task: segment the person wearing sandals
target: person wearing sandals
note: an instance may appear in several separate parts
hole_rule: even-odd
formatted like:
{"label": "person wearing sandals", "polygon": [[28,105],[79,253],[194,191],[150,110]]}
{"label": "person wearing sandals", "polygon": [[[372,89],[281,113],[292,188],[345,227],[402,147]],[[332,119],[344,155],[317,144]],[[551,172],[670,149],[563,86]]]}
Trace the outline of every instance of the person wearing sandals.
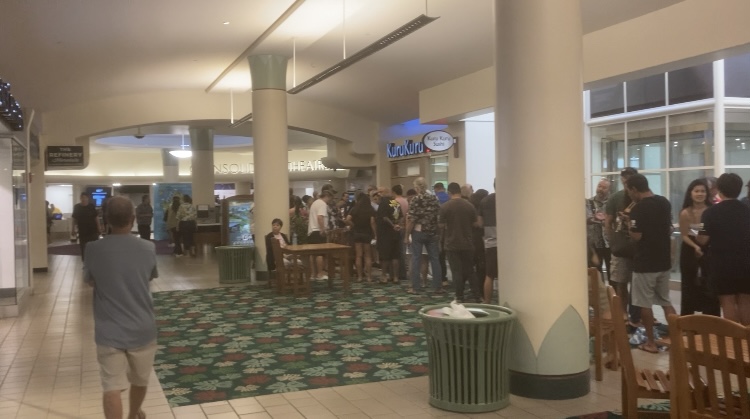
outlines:
{"label": "person wearing sandals", "polygon": [[372,281],[371,271],[372,267],[372,258],[371,243],[373,239],[377,240],[375,218],[376,214],[371,204],[371,199],[367,194],[360,192],[357,197],[354,206],[346,217],[346,224],[352,228],[353,238],[355,249],[355,263],[357,274],[357,282],[361,282],[364,278],[370,284]]}
{"label": "person wearing sandals", "polygon": [[87,256],[83,275],[84,281],[93,288],[93,313],[97,359],[100,366],[100,375],[103,392],[103,409],[105,418],[123,418],[121,393],[129,388],[129,413],[127,417],[133,419],[142,419],[146,417],[141,407],[146,394],[157,348],[157,328],[149,281],[159,276],[154,243],[133,236],[131,232],[135,219],[134,205],[127,197],[112,197],[107,209],[111,233],[99,241],[89,243],[85,251]]}
{"label": "person wearing sandals", "polygon": [[376,245],[378,251],[382,272],[381,283],[386,284],[392,279],[395,284],[399,282],[398,276],[399,270],[400,246],[400,232],[403,228],[404,218],[399,204],[392,195],[391,191],[387,188],[381,188],[380,193],[381,197],[376,214],[377,235],[378,239]]}
{"label": "person wearing sandals", "polygon": [[439,259],[439,243],[438,216],[440,209],[440,204],[435,195],[427,193],[427,184],[424,177],[419,177],[412,182],[416,193],[409,202],[409,211],[407,216],[406,229],[403,241],[410,246],[411,259],[410,271],[411,287],[406,292],[413,294],[421,292],[422,288],[420,281],[420,276],[422,261],[422,249],[427,248],[427,258],[432,269],[432,287],[434,292],[443,293],[441,280],[443,276]]}

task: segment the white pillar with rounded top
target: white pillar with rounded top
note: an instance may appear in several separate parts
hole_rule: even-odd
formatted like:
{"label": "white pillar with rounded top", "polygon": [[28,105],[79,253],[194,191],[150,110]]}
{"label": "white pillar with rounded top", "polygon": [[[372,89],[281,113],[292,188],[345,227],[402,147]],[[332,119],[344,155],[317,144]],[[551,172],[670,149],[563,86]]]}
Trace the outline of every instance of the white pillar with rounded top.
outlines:
{"label": "white pillar with rounded top", "polygon": [[179,165],[178,158],[170,154],[170,149],[162,149],[163,175],[163,181],[166,183],[175,183],[179,181]]}
{"label": "white pillar with rounded top", "polygon": [[279,218],[284,222],[283,230],[289,232],[289,196],[288,192],[289,180],[288,169],[287,104],[286,81],[287,57],[272,55],[257,55],[248,57],[252,81],[254,188],[254,232],[256,244],[256,272],[259,279],[267,278],[267,268],[265,263],[266,247],[264,237],[271,229],[272,219]]}
{"label": "white pillar with rounded top", "polygon": [[189,128],[191,144],[192,156],[192,167],[191,171],[192,189],[192,197],[194,205],[208,205],[213,208],[215,202],[214,193],[213,137],[213,129],[205,127]]}
{"label": "white pillar with rounded top", "polygon": [[499,280],[499,302],[517,311],[519,320],[514,330],[510,354],[511,392],[526,397],[548,399],[571,399],[589,393],[589,359],[584,172],[582,80],[582,33],[579,0],[496,0],[496,173]]}

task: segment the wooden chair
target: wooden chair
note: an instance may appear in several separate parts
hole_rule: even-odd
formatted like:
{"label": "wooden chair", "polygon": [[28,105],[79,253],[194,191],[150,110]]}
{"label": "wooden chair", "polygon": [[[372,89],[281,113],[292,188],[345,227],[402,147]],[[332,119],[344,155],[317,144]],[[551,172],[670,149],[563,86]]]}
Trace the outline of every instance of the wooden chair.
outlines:
{"label": "wooden chair", "polygon": [[301,261],[293,258],[291,266],[286,266],[280,244],[278,240],[271,240],[274,260],[276,266],[275,275],[276,288],[278,294],[282,294],[291,291],[296,295],[303,294],[309,295],[310,291],[310,282],[305,268]]}
{"label": "wooden chair", "polygon": [[[625,322],[613,322],[616,345],[617,345],[621,368],[622,413],[624,418],[631,419],[654,417],[668,417],[670,412],[638,411],[638,398],[655,399],[669,399],[671,388],[669,374],[659,370],[638,369],[634,363],[629,342],[629,338],[626,329]],[[616,295],[612,287],[608,285],[607,289],[613,319],[619,319],[624,318],[624,313],[621,298]]]}
{"label": "wooden chair", "polygon": [[748,373],[750,362],[747,357],[747,346],[750,340],[750,328],[726,319],[702,314],[684,316],[670,315],[668,319],[671,340],[672,370],[675,380],[676,400],[679,418],[750,418],[750,398],[748,394]]}
{"label": "wooden chair", "polygon": [[[614,332],[611,311],[606,307],[602,307],[600,294],[601,289],[604,285],[600,278],[600,272],[595,268],[588,268],[588,281],[589,305],[594,313],[589,316],[589,329],[590,335],[594,340],[595,379],[598,381],[603,381],[603,368],[605,364],[611,369],[615,370],[618,368],[617,351],[614,341]],[[606,362],[603,356],[604,346],[606,340],[606,344],[607,355]]]}

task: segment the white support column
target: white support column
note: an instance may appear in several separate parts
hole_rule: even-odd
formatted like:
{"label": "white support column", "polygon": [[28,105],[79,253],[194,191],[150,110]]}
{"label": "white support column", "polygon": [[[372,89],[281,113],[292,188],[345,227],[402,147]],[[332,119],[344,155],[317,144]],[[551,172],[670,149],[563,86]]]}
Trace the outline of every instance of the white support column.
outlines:
{"label": "white support column", "polygon": [[726,136],[725,92],[724,73],[724,60],[713,61],[713,86],[715,102],[714,105],[714,158],[713,162],[714,168],[714,175],[718,177],[725,172],[725,168],[726,162],[725,158]]}
{"label": "white support column", "polygon": [[586,260],[586,232],[584,212],[584,170],[582,78],[582,32],[579,0],[496,0],[496,167],[497,205],[499,271],[499,302],[517,311],[519,321],[514,330],[511,352],[511,392],[526,397],[548,399],[568,399],[583,396],[589,392],[589,356]]}
{"label": "white support column", "polygon": [[192,187],[193,201],[194,205],[208,205],[212,208],[215,202],[214,195],[214,175],[213,152],[213,129],[204,127],[198,128],[190,128],[190,132],[192,156]]}
{"label": "white support column", "polygon": [[289,224],[289,200],[288,189],[289,185],[288,160],[287,109],[286,77],[287,57],[271,55],[258,55],[248,57],[250,66],[253,90],[252,96],[253,114],[253,123],[254,195],[255,199],[254,220],[257,255],[256,260],[257,278],[262,279],[267,276],[265,257],[267,251],[263,237],[270,231],[272,219],[279,218],[284,222],[284,230],[288,232]]}

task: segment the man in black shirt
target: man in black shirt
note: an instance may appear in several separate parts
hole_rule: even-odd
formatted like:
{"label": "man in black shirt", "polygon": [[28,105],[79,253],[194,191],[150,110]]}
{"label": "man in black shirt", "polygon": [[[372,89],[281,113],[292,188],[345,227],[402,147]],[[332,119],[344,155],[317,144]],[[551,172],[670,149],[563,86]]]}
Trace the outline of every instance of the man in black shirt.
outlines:
{"label": "man in black shirt", "polygon": [[626,180],[627,193],[636,204],[629,214],[630,238],[637,242],[633,261],[632,304],[641,308],[641,317],[646,330],[647,341],[639,348],[654,353],[658,351],[654,337],[654,321],[652,305],[660,305],[664,310],[665,316],[676,313],[669,298],[669,284],[671,264],[671,249],[670,238],[672,230],[671,213],[671,205],[666,198],[654,194],[649,188],[647,177],[637,173]]}
{"label": "man in black shirt", "polygon": [[95,206],[90,200],[88,193],[81,193],[80,198],[80,203],[75,205],[72,213],[73,225],[73,233],[78,234],[78,238],[82,260],[84,260],[85,248],[87,243],[98,239],[103,230],[99,220],[98,214]]}

